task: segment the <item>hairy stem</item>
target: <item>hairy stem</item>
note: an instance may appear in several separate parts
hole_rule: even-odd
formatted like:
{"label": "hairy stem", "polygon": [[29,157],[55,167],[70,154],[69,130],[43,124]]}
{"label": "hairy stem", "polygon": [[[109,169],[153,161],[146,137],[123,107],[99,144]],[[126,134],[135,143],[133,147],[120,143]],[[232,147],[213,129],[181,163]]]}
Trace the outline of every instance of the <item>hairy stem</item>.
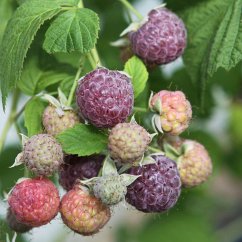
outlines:
{"label": "hairy stem", "polygon": [[89,53],[86,54],[88,55],[86,55],[89,62],[93,70],[96,69],[97,65],[97,64],[93,58],[92,54],[91,53],[90,51]]}
{"label": "hairy stem", "polygon": [[84,8],[83,0],[79,0],[78,7],[79,8]]}
{"label": "hairy stem", "polygon": [[98,52],[96,48],[95,48],[91,50],[91,53],[96,64],[97,65],[101,66],[102,65]]}
{"label": "hairy stem", "polygon": [[20,95],[20,93],[18,89],[16,89],[13,95],[12,103],[10,113],[8,117],[4,127],[3,130],[2,134],[0,138],[0,152],[1,152],[4,146],[8,132],[15,120],[16,114],[17,105]]}
{"label": "hairy stem", "polygon": [[139,20],[143,20],[143,16],[130,4],[127,0],[119,0],[126,8],[136,16]]}

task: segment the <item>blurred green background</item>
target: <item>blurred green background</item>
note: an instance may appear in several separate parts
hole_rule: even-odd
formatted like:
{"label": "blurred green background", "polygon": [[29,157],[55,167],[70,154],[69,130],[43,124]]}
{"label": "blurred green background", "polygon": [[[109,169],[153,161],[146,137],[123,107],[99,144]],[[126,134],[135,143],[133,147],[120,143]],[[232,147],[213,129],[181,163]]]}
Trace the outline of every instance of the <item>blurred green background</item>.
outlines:
{"label": "blurred green background", "polygon": [[[152,70],[150,74],[149,84],[138,102],[140,106],[146,105],[144,97],[149,95],[149,90],[158,91],[162,89],[183,90],[192,104],[194,113],[192,125],[183,136],[191,139],[195,139],[202,143],[208,150],[212,158],[214,167],[213,175],[207,183],[197,188],[183,191],[177,205],[167,213],[150,215],[140,213],[125,205],[119,205],[113,212],[113,217],[106,229],[96,236],[88,238],[75,235],[63,226],[59,217],[51,224],[38,229],[34,229],[30,234],[17,237],[17,241],[32,241],[59,242],[63,241],[138,242],[242,242],[242,67],[240,63],[228,73],[220,69],[208,84],[206,91],[204,108],[201,108],[196,89],[184,67],[181,61],[177,61],[171,65]],[[108,0],[100,1],[86,1],[86,5],[98,13],[101,20],[101,30],[97,48],[103,61],[108,68],[122,70],[124,65],[120,59],[120,50],[110,46],[110,42],[118,39],[119,35],[127,26],[127,17],[118,1]],[[18,179],[23,176],[23,167],[9,169],[21,147],[19,141],[10,135],[8,144],[0,155],[0,198],[4,199],[4,193],[8,192]],[[17,5],[16,0],[0,0],[0,40],[6,24]],[[9,233],[12,238],[13,233],[9,231],[4,221],[6,202],[0,201],[0,242],[5,241],[5,234]],[[163,2],[161,1],[140,0],[135,2],[138,9],[143,13],[147,13],[149,9]],[[180,4],[180,0],[168,0],[167,5],[177,12],[197,2],[195,1],[184,1],[188,4]],[[64,58],[66,63],[75,66],[75,54],[70,58]],[[35,40],[35,44],[41,43],[44,34],[40,33]],[[3,127],[4,114],[0,113],[1,125]],[[64,56],[57,56],[54,61],[58,65],[58,60]],[[139,116],[140,121],[145,123],[145,117]],[[20,121],[22,132],[24,132],[23,122]]]}

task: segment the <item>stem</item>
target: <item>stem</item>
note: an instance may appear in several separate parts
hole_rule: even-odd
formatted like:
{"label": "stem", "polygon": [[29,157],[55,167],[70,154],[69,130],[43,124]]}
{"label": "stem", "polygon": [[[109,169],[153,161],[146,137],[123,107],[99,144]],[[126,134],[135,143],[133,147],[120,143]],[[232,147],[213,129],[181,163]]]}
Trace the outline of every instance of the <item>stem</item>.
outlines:
{"label": "stem", "polygon": [[143,20],[143,16],[130,4],[127,0],[119,0],[124,6],[136,16],[139,20]]}
{"label": "stem", "polygon": [[1,152],[4,146],[8,132],[15,120],[16,114],[16,110],[18,101],[20,94],[19,90],[17,89],[16,89],[13,95],[12,103],[11,108],[11,110],[4,127],[3,130],[2,134],[0,138],[0,152]]}
{"label": "stem", "polygon": [[83,0],[80,0],[78,4],[78,8],[84,8]]}
{"label": "stem", "polygon": [[134,107],[133,110],[139,112],[147,112],[147,109],[146,108],[138,107]]}
{"label": "stem", "polygon": [[71,90],[69,94],[67,105],[70,106],[71,106],[71,104],[73,100],[74,95],[78,82],[79,79],[83,68],[82,58],[81,57],[80,64],[80,65],[76,74]]}
{"label": "stem", "polygon": [[148,150],[149,150],[156,153],[163,153],[161,150],[150,146],[148,146]]}
{"label": "stem", "polygon": [[29,178],[30,174],[28,169],[25,167],[24,170],[24,177]]}
{"label": "stem", "polygon": [[98,66],[102,65],[101,62],[100,57],[99,59],[99,55],[96,48],[95,48],[91,50],[91,53],[96,64],[96,65],[100,65]]}
{"label": "stem", "polygon": [[96,69],[97,65],[96,64],[94,59],[93,61],[93,57],[90,51],[88,54],[87,52],[87,56],[86,54],[88,60],[90,63],[92,68],[95,69]]}

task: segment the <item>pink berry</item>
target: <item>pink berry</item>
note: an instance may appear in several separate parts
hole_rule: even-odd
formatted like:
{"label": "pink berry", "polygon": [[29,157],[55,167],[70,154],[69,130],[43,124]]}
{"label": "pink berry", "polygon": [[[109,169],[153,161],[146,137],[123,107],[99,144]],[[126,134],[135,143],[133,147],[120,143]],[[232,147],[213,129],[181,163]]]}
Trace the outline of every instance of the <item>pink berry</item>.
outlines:
{"label": "pink berry", "polygon": [[59,194],[57,189],[51,181],[45,178],[36,178],[32,179],[27,179],[15,185],[9,196],[8,201],[11,210],[15,216],[18,221],[25,224],[29,226],[36,227],[44,225],[50,222],[57,214],[59,210],[60,201]]}

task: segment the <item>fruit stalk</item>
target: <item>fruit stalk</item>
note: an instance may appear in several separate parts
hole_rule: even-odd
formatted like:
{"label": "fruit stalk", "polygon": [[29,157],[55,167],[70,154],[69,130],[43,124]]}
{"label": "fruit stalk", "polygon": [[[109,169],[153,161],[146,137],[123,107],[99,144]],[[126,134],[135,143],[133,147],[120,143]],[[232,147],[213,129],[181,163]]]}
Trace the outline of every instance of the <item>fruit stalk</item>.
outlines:
{"label": "fruit stalk", "polygon": [[71,90],[69,94],[67,105],[67,106],[71,106],[71,105],[74,95],[78,82],[79,79],[83,68],[83,63],[85,60],[84,61],[82,57],[80,60],[80,65],[77,71],[73,84]]}
{"label": "fruit stalk", "polygon": [[0,152],[1,152],[4,146],[8,132],[14,122],[16,117],[16,113],[17,105],[20,95],[20,93],[18,89],[16,89],[13,95],[12,106],[11,105],[11,110],[4,127],[3,130],[0,140]]}
{"label": "fruit stalk", "polygon": [[143,20],[143,16],[130,4],[127,0],[119,0],[124,6],[136,16],[139,20]]}

